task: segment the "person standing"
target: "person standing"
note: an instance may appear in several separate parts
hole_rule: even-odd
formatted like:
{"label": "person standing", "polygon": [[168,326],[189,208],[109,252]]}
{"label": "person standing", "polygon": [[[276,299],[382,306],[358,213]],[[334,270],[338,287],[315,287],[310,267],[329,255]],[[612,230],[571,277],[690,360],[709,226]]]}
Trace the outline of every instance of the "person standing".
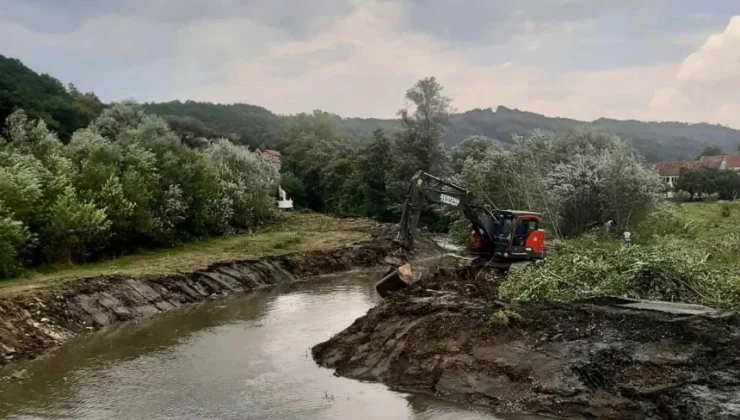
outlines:
{"label": "person standing", "polygon": [[631,235],[629,231],[625,231],[623,234],[625,245],[629,247],[630,245],[631,247]]}

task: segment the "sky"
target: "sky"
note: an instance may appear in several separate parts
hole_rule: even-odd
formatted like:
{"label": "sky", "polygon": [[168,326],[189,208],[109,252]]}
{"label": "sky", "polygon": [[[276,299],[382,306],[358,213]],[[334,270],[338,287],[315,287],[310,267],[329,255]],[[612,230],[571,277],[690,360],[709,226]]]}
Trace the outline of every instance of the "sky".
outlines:
{"label": "sky", "polygon": [[196,100],[226,103],[241,102],[260,105],[282,115],[321,109],[344,116],[390,118],[405,105],[404,92],[421,78],[435,76],[458,111],[502,105],[548,115],[590,120],[600,117],[718,123],[740,128],[740,2],[733,0],[357,0],[0,0],[0,54],[18,58],[36,71],[45,72],[84,91],[95,91],[104,102],[131,99],[139,101]]}

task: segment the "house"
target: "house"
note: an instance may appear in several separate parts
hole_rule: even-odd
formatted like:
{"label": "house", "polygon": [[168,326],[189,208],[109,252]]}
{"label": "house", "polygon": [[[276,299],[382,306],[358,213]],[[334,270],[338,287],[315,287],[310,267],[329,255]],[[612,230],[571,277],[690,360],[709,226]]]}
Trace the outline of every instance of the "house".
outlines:
{"label": "house", "polygon": [[278,165],[280,165],[281,155],[280,151],[274,150],[269,149],[264,151],[263,152],[263,156],[269,161]]}
{"label": "house", "polygon": [[[740,155],[717,155],[713,156],[703,156],[697,161],[661,162],[652,165],[657,171],[664,182],[670,189],[674,188],[682,169],[696,169],[704,167],[711,168],[715,168],[721,170],[727,170],[740,171]],[[669,193],[666,195],[670,196],[673,194]]]}
{"label": "house", "polygon": [[674,187],[682,169],[696,169],[707,166],[712,166],[714,162],[694,161],[682,161],[678,162],[659,162],[654,164],[653,166],[657,171],[662,179],[670,188]]}
{"label": "house", "polygon": [[714,156],[702,156],[700,160],[704,165],[702,166],[715,167],[722,170],[727,170],[740,171],[740,155],[718,155]]}

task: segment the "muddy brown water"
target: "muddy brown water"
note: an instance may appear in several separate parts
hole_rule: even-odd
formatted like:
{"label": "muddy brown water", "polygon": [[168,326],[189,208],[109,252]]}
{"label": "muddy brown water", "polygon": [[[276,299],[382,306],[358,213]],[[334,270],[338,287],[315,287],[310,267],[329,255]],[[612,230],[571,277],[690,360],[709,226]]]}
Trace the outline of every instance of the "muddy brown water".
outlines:
{"label": "muddy brown water", "polygon": [[181,309],[138,323],[125,325],[74,340],[47,357],[0,371],[0,417],[13,419],[64,418],[179,419],[183,418],[250,419],[496,419],[493,415],[425,396],[395,392],[380,384],[360,382],[333,376],[332,371],[316,366],[310,355],[310,348],[345,328],[378,302],[373,286],[380,273],[374,270],[339,274]]}

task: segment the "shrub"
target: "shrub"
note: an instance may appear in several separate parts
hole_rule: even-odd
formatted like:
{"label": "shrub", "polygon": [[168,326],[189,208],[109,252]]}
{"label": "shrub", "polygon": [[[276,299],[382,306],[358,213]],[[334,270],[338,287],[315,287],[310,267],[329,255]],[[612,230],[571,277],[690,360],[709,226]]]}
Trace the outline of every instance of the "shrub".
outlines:
{"label": "shrub", "polygon": [[96,252],[99,252],[104,245],[109,233],[110,223],[106,216],[105,209],[97,208],[93,202],[80,199],[73,187],[67,187],[62,195],[49,207],[48,224],[43,228],[42,237],[46,255],[53,261],[62,262],[83,262]]}
{"label": "shrub", "polygon": [[569,301],[607,295],[635,298],[698,303],[734,309],[740,308],[740,293],[734,291],[740,277],[740,266],[735,262],[740,245],[739,239],[731,235],[719,242],[715,239],[686,239],[665,235],[647,243],[625,247],[617,241],[596,241],[593,237],[582,238],[566,242],[565,247],[545,263],[513,272],[501,286],[501,295],[511,299],[526,301]]}
{"label": "shrub", "polygon": [[730,205],[728,204],[723,204],[721,208],[721,216],[725,218],[730,217],[732,213],[732,209]]}
{"label": "shrub", "polygon": [[0,278],[8,277],[18,274],[21,268],[21,264],[17,260],[18,253],[22,246],[29,240],[30,236],[28,231],[20,221],[15,220],[10,217],[0,215]]}
{"label": "shrub", "polygon": [[687,202],[691,200],[691,194],[685,191],[681,190],[674,192],[673,199],[674,202],[681,203]]}
{"label": "shrub", "polygon": [[543,213],[545,226],[555,236],[573,237],[585,232],[594,226],[599,226],[608,220],[613,220],[615,231],[624,231],[644,220],[660,201],[659,196],[662,186],[658,175],[645,167],[634,149],[613,135],[588,130],[565,135],[556,135],[537,133],[525,140],[521,140],[509,151],[497,146],[486,150],[481,157],[472,164],[464,166],[462,177],[465,184],[478,195],[487,197],[500,207],[527,209]]}

